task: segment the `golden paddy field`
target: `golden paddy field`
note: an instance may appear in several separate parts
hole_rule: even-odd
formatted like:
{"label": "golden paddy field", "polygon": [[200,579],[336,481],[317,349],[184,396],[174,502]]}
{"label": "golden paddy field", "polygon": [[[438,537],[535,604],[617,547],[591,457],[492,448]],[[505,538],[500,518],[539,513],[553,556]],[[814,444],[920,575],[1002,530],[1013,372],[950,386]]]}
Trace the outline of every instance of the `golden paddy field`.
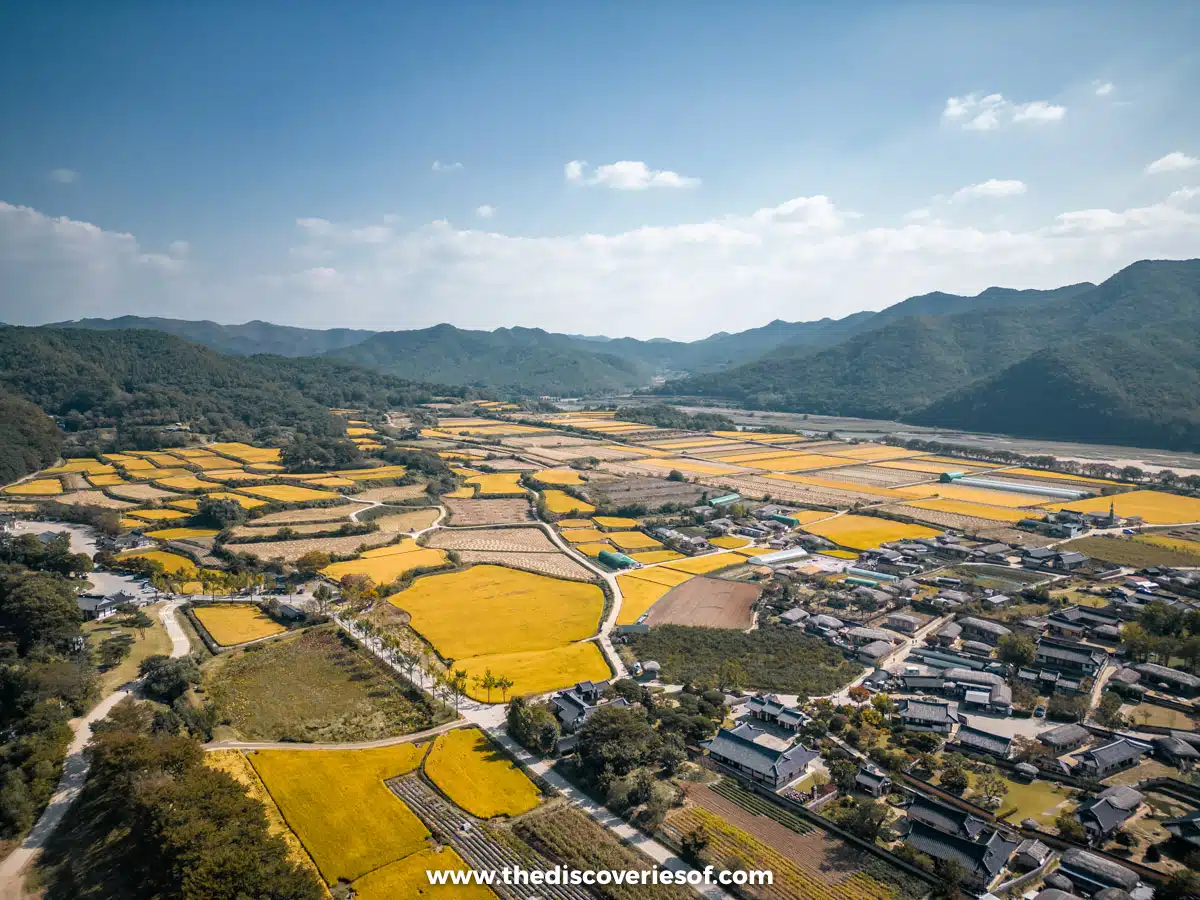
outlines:
{"label": "golden paddy field", "polygon": [[182,574],[188,576],[194,575],[197,571],[197,565],[189,558],[178,554],[156,550],[139,550],[120,554],[117,559],[144,558],[159,563],[165,572],[172,574]]}
{"label": "golden paddy field", "polygon": [[245,493],[270,500],[282,502],[302,502],[334,500],[341,496],[335,492],[331,492],[293,485],[264,485],[262,486],[244,488]]}
{"label": "golden paddy field", "polygon": [[423,849],[429,833],[423,824],[385,785],[384,780],[413,771],[420,763],[426,747],[409,743],[376,749],[331,751],[263,750],[252,752],[249,758],[287,822],[312,857],[326,881],[332,884],[343,878],[351,881]]}
{"label": "golden paddy field", "polygon": [[563,519],[556,522],[557,527],[561,529],[591,528],[593,524],[592,520],[582,519]]}
{"label": "golden paddy field", "polygon": [[575,486],[585,483],[577,471],[570,469],[546,469],[535,472],[532,477],[538,482],[543,484]]}
{"label": "golden paddy field", "polygon": [[207,528],[175,527],[144,532],[147,537],[165,541],[174,540],[185,540],[189,538],[204,538],[215,537],[219,532],[215,529]]}
{"label": "golden paddy field", "polygon": [[231,646],[281,633],[287,629],[267,616],[256,606],[248,604],[223,604],[212,606],[201,606],[194,608],[193,613],[216,642],[223,646]]}
{"label": "golden paddy field", "polygon": [[805,530],[845,547],[858,550],[875,549],[885,542],[908,540],[925,537],[933,537],[943,532],[936,529],[914,524],[903,523],[880,518],[848,514],[805,526]]}
{"label": "golden paddy field", "polygon": [[221,486],[208,481],[204,481],[190,474],[171,477],[155,479],[155,483],[162,487],[186,491],[219,490]]}
{"label": "golden paddy field", "polygon": [[575,529],[564,529],[560,531],[561,536],[569,542],[574,544],[579,543],[600,542],[606,540],[606,533],[597,529],[585,528],[579,528]]}
{"label": "golden paddy field", "polygon": [[467,479],[466,484],[476,486],[480,497],[512,496],[526,493],[526,489],[520,484],[520,473],[491,473],[477,476]]}
{"label": "golden paddy field", "polygon": [[752,542],[747,538],[734,535],[722,535],[714,538],[710,538],[708,542],[714,546],[725,549],[735,549],[745,547]]}
{"label": "golden paddy field", "polygon": [[638,465],[652,466],[656,468],[668,470],[676,470],[686,473],[706,475],[725,475],[738,471],[726,465],[707,464],[678,458],[669,458],[655,459],[640,460]]}
{"label": "golden paddy field", "polygon": [[556,490],[546,490],[542,494],[547,510],[555,514],[587,514],[595,511],[595,507],[590,503],[577,499],[562,491]]}
{"label": "golden paddy field", "polygon": [[690,578],[691,574],[675,570],[665,565],[657,566],[639,569],[629,573],[627,577],[646,581],[671,587],[681,584]]}
{"label": "golden paddy field", "polygon": [[664,563],[663,567],[678,572],[693,574],[704,574],[742,563],[745,558],[733,553],[718,553],[688,558],[684,560]]}
{"label": "golden paddy field", "polygon": [[596,632],[604,603],[603,593],[598,586],[490,565],[477,565],[463,571],[420,578],[412,586],[388,598],[388,602],[411,613],[411,627],[432,643],[441,655],[461,661],[480,655],[548,650],[588,637]]}
{"label": "golden paddy field", "polygon": [[[490,654],[455,661],[455,667],[466,670],[469,679],[490,669],[494,675],[510,678],[515,683],[509,693],[509,697],[533,693],[540,694],[570,686],[582,680],[606,680],[613,675],[599,648],[594,641],[582,641],[548,650]],[[471,685],[467,693],[476,700],[487,701],[486,692]],[[491,702],[501,702],[501,696],[493,689]]]}
{"label": "golden paddy field", "polygon": [[364,575],[371,578],[377,585],[389,584],[407,572],[416,569],[445,565],[448,559],[443,550],[422,547],[410,539],[398,544],[367,550],[356,559],[332,564],[321,570],[321,574],[337,580],[347,575]]}
{"label": "golden paddy field", "polygon": [[495,900],[496,894],[485,885],[460,885],[452,887],[431,886],[426,875],[427,870],[463,871],[469,868],[452,848],[444,846],[438,850],[424,849],[366,874],[352,884],[357,900],[396,900],[400,898],[445,897],[453,896],[457,900]]}
{"label": "golden paddy field", "polygon": [[676,552],[676,551],[664,549],[665,550],[654,550],[634,553],[630,555],[634,560],[645,565],[684,559],[687,558],[682,554]]}
{"label": "golden paddy field", "polygon": [[617,618],[617,625],[634,624],[653,604],[670,590],[673,585],[661,584],[627,574],[617,575],[617,581],[623,597],[621,608]]}
{"label": "golden paddy field", "polygon": [[438,736],[424,763],[424,772],[435,785],[459,807],[480,818],[489,819],[499,815],[515,816],[533,809],[538,803],[539,791],[515,764],[479,730],[472,728],[452,730]]}
{"label": "golden paddy field", "polygon": [[1094,497],[1063,504],[1059,503],[1045,504],[1045,508],[1060,510],[1064,509],[1082,512],[1107,512],[1111,501],[1117,515],[1122,517],[1139,516],[1147,523],[1161,525],[1200,522],[1200,499],[1184,497],[1157,491],[1140,490],[1108,496]]}
{"label": "golden paddy field", "polygon": [[100,487],[118,485],[126,482],[120,475],[114,474],[89,474],[88,479],[93,486]]}
{"label": "golden paddy field", "polygon": [[152,522],[174,520],[188,518],[189,516],[182,511],[163,508],[157,509],[144,509],[131,511],[127,515],[134,518]]}
{"label": "golden paddy field", "polygon": [[[591,519],[599,528],[619,530],[635,529],[638,524],[637,520],[631,518],[612,516],[598,516]],[[560,527],[565,527],[563,522],[559,522]]]}
{"label": "golden paddy field", "polygon": [[605,533],[604,537],[611,541],[623,550],[638,550],[659,549],[664,546],[661,542],[639,531],[619,531]]}
{"label": "golden paddy field", "polygon": [[852,465],[855,461],[851,459],[820,454],[797,453],[781,457],[742,463],[742,465],[773,472],[786,472],[807,471],[826,468]]}
{"label": "golden paddy field", "polygon": [[[894,489],[894,493],[917,499],[931,498],[956,500],[987,505],[1017,508],[1034,506],[1045,500],[1036,495],[953,484],[933,483],[926,485]],[[1107,502],[1103,509],[1107,510]]]}
{"label": "golden paddy field", "polygon": [[593,542],[591,543],[583,543],[573,545],[573,549],[590,557],[594,558],[598,557],[600,552],[605,550],[612,551],[616,548],[606,542]]}

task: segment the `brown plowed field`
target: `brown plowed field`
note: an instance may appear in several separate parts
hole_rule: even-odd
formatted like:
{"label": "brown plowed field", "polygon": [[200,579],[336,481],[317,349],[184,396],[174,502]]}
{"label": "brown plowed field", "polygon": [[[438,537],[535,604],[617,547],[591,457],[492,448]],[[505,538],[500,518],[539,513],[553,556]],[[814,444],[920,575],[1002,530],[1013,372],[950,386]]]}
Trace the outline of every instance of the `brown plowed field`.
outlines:
{"label": "brown plowed field", "polygon": [[464,550],[459,552],[462,562],[502,565],[559,578],[583,581],[591,581],[596,577],[592,572],[562,552],[543,553],[507,552],[476,550]]}
{"label": "brown plowed field", "polygon": [[751,583],[697,576],[673,588],[652,606],[646,619],[646,624],[653,626],[669,624],[745,630],[752,626],[752,608],[760,593],[759,587]]}
{"label": "brown plowed field", "polygon": [[293,525],[304,523],[325,523],[347,518],[354,510],[367,508],[360,505],[352,505],[347,503],[331,507],[326,507],[292,510],[272,513],[250,520],[246,525],[251,528],[265,528],[270,526]]}
{"label": "brown plowed field", "polygon": [[429,536],[426,546],[442,549],[509,552],[558,553],[557,548],[539,528],[528,528],[510,528],[466,530],[444,529],[436,531]]}
{"label": "brown plowed field", "polygon": [[424,484],[411,484],[413,485],[394,486],[370,488],[352,496],[356,499],[384,502],[393,502],[416,499],[426,496]]}
{"label": "brown plowed field", "polygon": [[247,553],[260,559],[271,559],[281,557],[288,562],[292,562],[310,551],[323,551],[332,555],[346,556],[355,554],[360,546],[371,548],[388,544],[397,537],[396,533],[379,531],[366,534],[341,537],[329,537],[236,544],[227,544],[225,548],[234,553]]}
{"label": "brown plowed field", "polygon": [[443,501],[450,514],[450,524],[460,526],[505,524],[525,522],[532,519],[531,507],[527,499],[508,499],[480,500],[444,498]]}

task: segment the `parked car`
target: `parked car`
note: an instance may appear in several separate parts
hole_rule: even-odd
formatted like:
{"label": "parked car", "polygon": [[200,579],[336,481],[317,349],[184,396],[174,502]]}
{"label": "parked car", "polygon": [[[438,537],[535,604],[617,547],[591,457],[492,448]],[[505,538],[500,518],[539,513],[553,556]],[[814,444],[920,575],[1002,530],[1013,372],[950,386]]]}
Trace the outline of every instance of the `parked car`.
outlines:
{"label": "parked car", "polygon": [[1034,716],[1040,718],[1044,718],[1046,714],[1046,707],[1043,705],[1038,705],[1034,711]]}

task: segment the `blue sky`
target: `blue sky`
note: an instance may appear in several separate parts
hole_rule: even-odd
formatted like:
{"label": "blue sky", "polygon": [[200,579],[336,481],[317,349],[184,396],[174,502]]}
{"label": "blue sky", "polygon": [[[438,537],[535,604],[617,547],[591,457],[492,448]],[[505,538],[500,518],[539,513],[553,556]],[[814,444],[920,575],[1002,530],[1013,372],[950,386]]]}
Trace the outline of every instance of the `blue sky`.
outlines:
{"label": "blue sky", "polygon": [[1103,278],[1137,258],[1200,256],[1200,6],[1179,3],[813,4],[800,3],[192,4],[9,4],[0,36],[0,115],[0,320],[16,324],[127,314],[393,329],[449,322],[465,327],[538,326],[551,330],[681,338],[881,307],[929,289],[974,293],[993,283],[1025,288]]}

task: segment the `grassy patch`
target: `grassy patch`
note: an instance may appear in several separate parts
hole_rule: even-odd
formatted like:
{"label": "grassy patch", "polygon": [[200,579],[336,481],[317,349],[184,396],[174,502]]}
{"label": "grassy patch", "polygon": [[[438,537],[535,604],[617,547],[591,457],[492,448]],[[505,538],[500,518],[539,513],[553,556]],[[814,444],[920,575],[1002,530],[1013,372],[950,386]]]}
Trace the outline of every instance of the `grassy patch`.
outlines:
{"label": "grassy patch", "polygon": [[370,740],[417,731],[433,724],[433,711],[425,699],[393,677],[338,632],[335,626],[320,626],[292,636],[224,654],[205,664],[205,686],[210,699],[242,737],[257,740],[292,740],[306,742],[336,742]]}
{"label": "grassy patch", "polygon": [[1196,727],[1196,722],[1184,712],[1148,703],[1141,703],[1128,713],[1127,717],[1131,724],[1167,727],[1176,730],[1193,731]]}
{"label": "grassy patch", "polygon": [[1080,552],[1090,557],[1118,565],[1140,568],[1151,566],[1200,566],[1200,555],[1134,539],[1111,536],[1094,536],[1079,538],[1058,546],[1059,550]]}
{"label": "grassy patch", "polygon": [[122,685],[137,677],[139,663],[149,656],[158,654],[169,655],[173,646],[159,618],[160,604],[156,604],[144,610],[154,623],[142,633],[137,629],[118,624],[126,617],[117,615],[101,621],[91,620],[81,627],[90,649],[97,650],[101,642],[107,638],[119,635],[127,635],[133,638],[130,654],[118,665],[100,674],[103,695],[108,695]]}
{"label": "grassy patch", "polygon": [[[1042,824],[1052,823],[1059,813],[1063,811],[1060,807],[1061,803],[1073,808],[1075,804],[1068,799],[1070,790],[1054,783],[1036,779],[1028,784],[1007,779],[1009,790],[1000,803],[1000,811],[1016,808],[1015,812],[1007,816],[1008,821],[1016,824],[1029,817]],[[972,798],[977,801],[981,798]]]}

